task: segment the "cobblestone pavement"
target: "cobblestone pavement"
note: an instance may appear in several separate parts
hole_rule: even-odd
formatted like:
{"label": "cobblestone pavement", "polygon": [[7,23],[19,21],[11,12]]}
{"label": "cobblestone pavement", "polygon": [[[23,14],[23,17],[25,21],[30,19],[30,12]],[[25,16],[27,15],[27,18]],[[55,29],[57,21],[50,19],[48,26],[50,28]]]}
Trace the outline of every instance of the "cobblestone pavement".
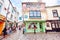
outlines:
{"label": "cobblestone pavement", "polygon": [[45,34],[47,33],[43,33],[31,34],[22,34],[21,31],[18,31],[12,34],[6,38],[1,39],[4,40],[60,40],[60,33],[49,33]]}

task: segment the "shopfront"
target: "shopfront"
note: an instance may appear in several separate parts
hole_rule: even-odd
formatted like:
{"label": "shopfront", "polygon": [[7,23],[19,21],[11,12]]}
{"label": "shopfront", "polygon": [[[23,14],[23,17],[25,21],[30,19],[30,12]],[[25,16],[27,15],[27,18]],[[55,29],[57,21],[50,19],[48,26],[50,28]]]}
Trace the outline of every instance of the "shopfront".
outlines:
{"label": "shopfront", "polygon": [[60,32],[60,20],[48,20],[46,21],[47,25],[46,31],[48,32],[52,32],[50,31],[55,32]]}
{"label": "shopfront", "polygon": [[0,35],[5,27],[5,17],[4,16],[0,14]]}
{"label": "shopfront", "polygon": [[45,21],[26,21],[24,22],[26,27],[26,32],[28,33],[32,32],[33,34],[35,28],[36,33],[37,32],[45,32],[45,28],[46,26]]}

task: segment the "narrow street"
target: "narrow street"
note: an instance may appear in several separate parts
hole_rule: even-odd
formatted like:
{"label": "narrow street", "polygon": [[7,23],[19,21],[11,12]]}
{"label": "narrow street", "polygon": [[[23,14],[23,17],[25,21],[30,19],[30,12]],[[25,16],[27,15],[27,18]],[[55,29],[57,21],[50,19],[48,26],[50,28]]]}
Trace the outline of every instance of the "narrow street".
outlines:
{"label": "narrow street", "polygon": [[22,30],[17,30],[16,32],[11,34],[11,35],[7,37],[2,39],[3,40],[60,40],[60,33],[46,33],[48,34],[43,33],[31,34],[22,34]]}
{"label": "narrow street", "polygon": [[60,0],[0,0],[0,40],[60,40]]}

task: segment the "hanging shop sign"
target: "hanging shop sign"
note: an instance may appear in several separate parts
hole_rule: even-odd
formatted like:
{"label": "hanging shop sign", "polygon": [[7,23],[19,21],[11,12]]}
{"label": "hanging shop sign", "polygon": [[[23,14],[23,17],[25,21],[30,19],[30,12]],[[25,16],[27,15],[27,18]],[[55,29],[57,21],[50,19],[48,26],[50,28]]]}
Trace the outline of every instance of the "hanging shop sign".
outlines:
{"label": "hanging shop sign", "polygon": [[0,13],[0,19],[2,20],[6,20],[6,18],[2,15]]}

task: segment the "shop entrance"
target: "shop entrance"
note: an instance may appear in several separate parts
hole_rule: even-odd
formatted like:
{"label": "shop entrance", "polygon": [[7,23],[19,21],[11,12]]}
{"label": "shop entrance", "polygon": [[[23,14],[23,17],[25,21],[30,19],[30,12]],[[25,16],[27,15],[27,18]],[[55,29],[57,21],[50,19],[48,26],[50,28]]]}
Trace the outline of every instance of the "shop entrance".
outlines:
{"label": "shop entrance", "polygon": [[[59,24],[57,23],[52,23],[51,27],[52,25],[52,30],[58,32],[60,31]],[[53,26],[53,24],[54,24],[54,25]]]}
{"label": "shop entrance", "polygon": [[[45,30],[49,32],[49,31],[56,32],[60,32],[60,21],[58,20],[52,20],[47,22],[51,23],[49,24],[49,28],[51,26],[51,30],[47,29],[49,30]],[[52,25],[50,25],[50,24],[51,24]],[[47,25],[47,27],[48,27],[48,26]]]}
{"label": "shop entrance", "polygon": [[39,24],[40,32],[42,32],[42,23],[39,23],[40,25]]}
{"label": "shop entrance", "polygon": [[[44,22],[40,22],[40,21],[33,21],[33,22],[30,22],[30,21],[25,22],[25,25],[26,25],[26,31],[27,33],[34,33],[34,31],[37,33],[39,32],[45,32],[45,27],[46,25],[45,25],[45,21]],[[34,30],[35,29],[35,30]]]}

